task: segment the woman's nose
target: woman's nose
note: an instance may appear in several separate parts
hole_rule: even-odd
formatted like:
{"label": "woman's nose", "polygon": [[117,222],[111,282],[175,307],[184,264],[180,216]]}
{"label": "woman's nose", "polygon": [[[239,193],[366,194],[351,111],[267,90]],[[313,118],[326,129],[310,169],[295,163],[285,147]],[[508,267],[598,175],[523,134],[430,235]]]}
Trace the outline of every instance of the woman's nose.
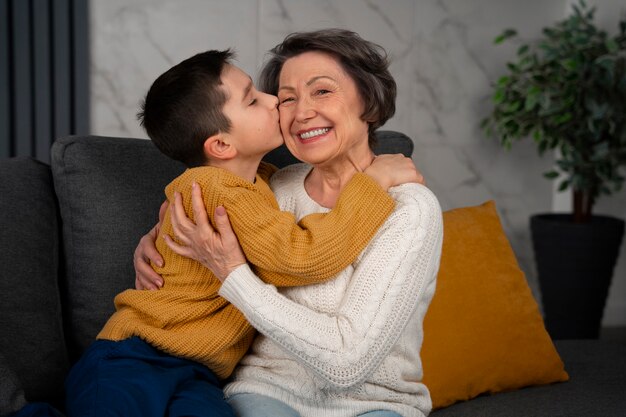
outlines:
{"label": "woman's nose", "polygon": [[295,115],[297,120],[304,121],[314,117],[315,113],[314,108],[310,102],[307,98],[302,98],[296,101],[296,111]]}

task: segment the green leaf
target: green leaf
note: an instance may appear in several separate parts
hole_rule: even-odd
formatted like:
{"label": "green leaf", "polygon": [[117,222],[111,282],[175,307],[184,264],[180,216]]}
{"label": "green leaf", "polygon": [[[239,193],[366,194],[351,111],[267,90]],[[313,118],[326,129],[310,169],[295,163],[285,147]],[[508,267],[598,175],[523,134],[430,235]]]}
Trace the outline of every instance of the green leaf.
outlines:
{"label": "green leaf", "polygon": [[505,30],[493,40],[494,44],[499,44],[503,42],[504,40],[508,39],[517,35],[517,31],[513,29],[505,29]]}
{"label": "green leaf", "polygon": [[509,70],[514,73],[517,73],[519,70],[518,66],[513,63],[509,62],[506,65]]}
{"label": "green leaf", "polygon": [[613,39],[608,39],[605,43],[605,45],[607,49],[610,53],[615,53],[619,51],[619,44]]}
{"label": "green leaf", "polygon": [[592,77],[596,78],[599,85],[610,89],[613,87],[615,80],[615,75],[619,68],[618,63],[619,61],[614,56],[608,55],[603,55],[596,59],[593,63],[592,71],[593,71]]}
{"label": "green leaf", "polygon": [[546,37],[550,38],[555,36],[556,32],[554,29],[550,28],[544,28],[543,27],[542,32]]}
{"label": "green leaf", "polygon": [[601,142],[593,148],[593,155],[594,159],[599,160],[606,159],[610,152],[609,145],[607,142]]}
{"label": "green leaf", "polygon": [[571,167],[571,162],[567,160],[561,159],[557,161],[556,162],[556,163],[560,170],[565,171],[565,172],[569,171],[570,165]]}
{"label": "green leaf", "polygon": [[547,172],[543,174],[545,178],[550,179],[552,179],[551,180],[556,178],[560,175],[557,171],[553,170],[548,172]]}
{"label": "green leaf", "polygon": [[525,54],[529,51],[529,45],[523,45],[519,47],[517,53],[518,56],[521,56]]}
{"label": "green leaf", "polygon": [[504,101],[505,94],[503,90],[496,90],[492,98],[492,101],[497,104],[502,103],[503,99]]}
{"label": "green leaf", "polygon": [[508,103],[503,103],[504,107],[503,111],[508,114],[517,112],[521,107],[523,102],[519,101],[513,101]]}
{"label": "green leaf", "polygon": [[570,181],[566,180],[565,180],[560,183],[558,188],[558,192],[561,192],[565,190],[569,187],[570,187]]}
{"label": "green leaf", "polygon": [[505,87],[509,82],[511,78],[508,76],[501,76],[497,81],[496,85],[499,87]]}
{"label": "green leaf", "polygon": [[[590,119],[595,119],[597,120],[602,119],[606,116],[608,109],[608,105],[605,103],[600,104],[594,98],[590,98],[585,101],[585,107],[589,110],[590,114]],[[595,128],[590,126],[590,129],[594,132]]]}
{"label": "green leaf", "polygon": [[551,95],[549,92],[545,92],[541,95],[540,104],[541,108],[544,110],[550,110],[552,107],[552,102]]}
{"label": "green leaf", "polygon": [[562,114],[557,116],[554,120],[554,121],[556,125],[560,125],[565,123],[571,120],[573,116],[571,112],[566,112]]}
{"label": "green leaf", "polygon": [[528,111],[532,110],[538,103],[540,98],[541,92],[541,91],[538,87],[534,86],[533,86],[528,90],[524,106],[524,110]]}
{"label": "green leaf", "polygon": [[571,71],[575,71],[577,70],[579,66],[579,62],[577,59],[573,58],[569,58],[562,61],[561,60],[561,65],[566,69]]}

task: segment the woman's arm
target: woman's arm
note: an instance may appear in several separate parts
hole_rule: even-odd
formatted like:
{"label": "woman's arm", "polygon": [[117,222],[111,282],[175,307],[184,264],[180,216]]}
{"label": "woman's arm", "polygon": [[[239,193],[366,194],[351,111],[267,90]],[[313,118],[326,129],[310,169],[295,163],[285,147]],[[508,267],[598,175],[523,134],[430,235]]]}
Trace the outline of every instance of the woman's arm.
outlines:
{"label": "woman's arm", "polygon": [[362,255],[350,281],[350,286],[336,314],[324,314],[313,311],[282,296],[273,286],[265,284],[256,277],[247,266],[240,267],[231,273],[219,293],[242,311],[254,327],[305,363],[336,389],[344,389],[359,383],[375,370],[396,342],[417,306],[424,308],[429,303],[434,291],[436,274],[438,269],[442,237],[442,222],[440,208],[436,199],[424,186],[404,186],[397,196],[398,207]]}

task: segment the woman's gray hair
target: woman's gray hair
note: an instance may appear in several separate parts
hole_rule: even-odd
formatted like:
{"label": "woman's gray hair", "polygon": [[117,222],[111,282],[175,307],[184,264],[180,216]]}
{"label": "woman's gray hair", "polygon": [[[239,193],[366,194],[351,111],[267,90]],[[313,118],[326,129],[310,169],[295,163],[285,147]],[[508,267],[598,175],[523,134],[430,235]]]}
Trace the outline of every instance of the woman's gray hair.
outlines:
{"label": "woman's gray hair", "polygon": [[286,60],[306,52],[318,51],[330,54],[338,58],[343,69],[355,82],[361,99],[364,104],[364,111],[360,118],[368,123],[368,138],[370,149],[374,146],[376,140],[374,131],[381,126],[395,114],[396,84],[389,70],[389,60],[386,52],[381,46],[363,39],[356,32],[340,29],[324,29],[315,31],[291,33],[278,45],[269,51],[270,57],[263,67],[259,79],[259,86],[262,91],[276,95],[278,91],[280,73]]}

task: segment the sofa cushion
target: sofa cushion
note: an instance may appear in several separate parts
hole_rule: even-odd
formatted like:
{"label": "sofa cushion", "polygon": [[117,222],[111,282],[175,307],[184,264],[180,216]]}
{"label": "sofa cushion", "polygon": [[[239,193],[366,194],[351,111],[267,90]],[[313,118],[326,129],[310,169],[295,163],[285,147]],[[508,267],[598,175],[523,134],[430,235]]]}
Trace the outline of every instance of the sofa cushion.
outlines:
{"label": "sofa cushion", "polygon": [[25,395],[18,377],[2,354],[0,352],[0,381],[2,382],[0,385],[0,415],[3,416],[18,411],[26,404]]}
{"label": "sofa cushion", "polygon": [[[53,401],[61,396],[61,388],[68,365],[63,332],[61,305],[58,286],[59,230],[58,214],[49,165],[28,158],[3,159],[0,163],[0,228],[3,236],[0,240],[0,332],[0,352],[5,366],[11,366],[13,374],[19,375],[20,380],[15,382],[22,386],[29,401]],[[3,377],[1,384],[6,385]]]}
{"label": "sofa cushion", "polygon": [[113,299],[117,293],[134,285],[133,252],[139,240],[158,220],[158,210],[165,197],[163,190],[167,183],[183,171],[182,165],[164,156],[148,140],[98,137],[89,136],[64,138],[53,143],[51,154],[51,164],[63,225],[63,245],[64,249],[67,322],[70,337],[68,341],[72,361],[76,358],[93,340],[114,309]]}
{"label": "sofa cushion", "polygon": [[431,305],[425,317],[422,355],[425,383],[431,392],[434,408],[446,406],[455,402],[470,399],[480,394],[507,391],[531,385],[545,384],[568,379],[562,362],[546,330],[539,310],[500,223],[494,202],[488,202],[479,206],[455,209],[444,213],[444,241],[436,291]]}
{"label": "sofa cushion", "polygon": [[570,377],[569,382],[527,388],[511,392],[480,396],[470,401],[455,404],[449,407],[434,411],[431,417],[466,417],[486,416],[493,417],[518,417],[539,416],[562,417],[588,416],[621,417],[626,409],[626,397],[624,393],[624,378],[626,374],[626,344],[622,343],[596,340],[560,340],[555,342],[556,347],[568,370]]}

